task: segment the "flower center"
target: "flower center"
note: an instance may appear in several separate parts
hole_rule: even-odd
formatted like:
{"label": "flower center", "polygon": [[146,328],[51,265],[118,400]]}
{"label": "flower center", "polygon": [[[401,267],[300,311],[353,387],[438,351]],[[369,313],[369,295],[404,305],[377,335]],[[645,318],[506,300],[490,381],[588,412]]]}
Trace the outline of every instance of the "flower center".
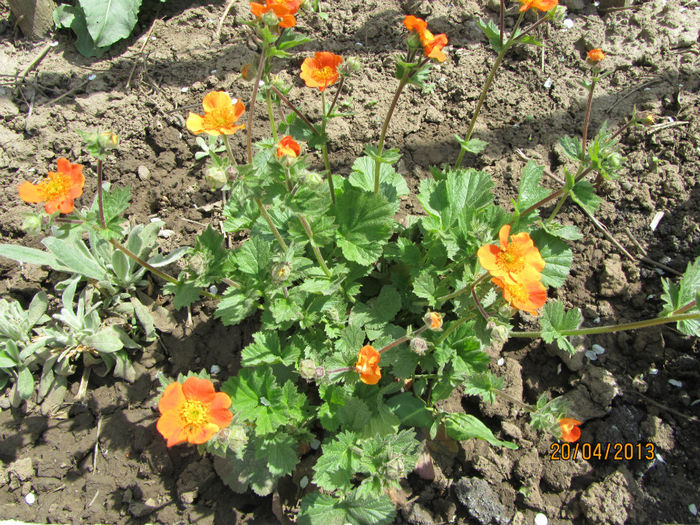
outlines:
{"label": "flower center", "polygon": [[72,185],[72,181],[69,175],[58,172],[49,172],[47,179],[39,183],[39,191],[43,193],[46,201],[50,201],[67,197],[70,193]]}
{"label": "flower center", "polygon": [[327,82],[334,76],[335,72],[333,68],[329,66],[324,66],[324,67],[317,69],[316,76],[321,80]]}
{"label": "flower center", "polygon": [[520,251],[511,244],[505,251],[502,251],[498,259],[500,267],[510,272],[516,273],[520,271],[524,268],[524,259]]}
{"label": "flower center", "polygon": [[217,108],[212,111],[209,115],[212,121],[216,127],[227,127],[231,125],[235,120],[232,109],[230,108]]}
{"label": "flower center", "polygon": [[186,428],[190,431],[195,431],[208,422],[209,418],[208,408],[202,401],[194,400],[188,400],[182,406],[179,413],[181,420]]}
{"label": "flower center", "polygon": [[510,294],[512,299],[512,303],[517,304],[526,304],[529,298],[529,293],[527,287],[521,284],[512,284],[508,286],[509,295]]}

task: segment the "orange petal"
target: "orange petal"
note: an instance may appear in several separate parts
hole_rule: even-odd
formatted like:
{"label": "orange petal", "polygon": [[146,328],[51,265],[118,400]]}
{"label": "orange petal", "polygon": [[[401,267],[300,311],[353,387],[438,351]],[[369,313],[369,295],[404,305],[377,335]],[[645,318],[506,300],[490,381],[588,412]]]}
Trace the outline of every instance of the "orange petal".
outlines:
{"label": "orange petal", "polygon": [[214,91],[209,93],[204,97],[203,102],[203,107],[205,112],[210,112],[218,108],[222,108],[231,107],[233,104],[231,99],[228,94],[222,91]]}
{"label": "orange petal", "polygon": [[52,201],[47,201],[45,204],[45,209],[46,213],[50,215],[60,210],[58,208],[58,203],[59,201],[54,200]]}
{"label": "orange petal", "polygon": [[234,106],[234,119],[236,122],[245,111],[245,106],[239,99]]}
{"label": "orange petal", "polygon": [[187,442],[194,444],[202,444],[208,441],[213,435],[217,433],[220,429],[217,425],[212,423],[207,424],[203,425],[195,432],[187,432]]}
{"label": "orange petal", "polygon": [[[81,171],[77,171],[73,170],[70,175],[72,184],[69,196],[74,199],[80,197],[82,194],[85,180],[83,175]],[[82,166],[79,167],[82,169]]]}
{"label": "orange petal", "polygon": [[257,17],[259,17],[263,14],[268,10],[265,5],[258,3],[254,2],[250,2],[250,6],[252,14]]}
{"label": "orange petal", "polygon": [[30,203],[37,203],[45,201],[45,197],[40,190],[38,185],[33,184],[25,180],[18,188],[19,197],[24,201]]}
{"label": "orange petal", "polygon": [[[240,124],[242,125],[235,125],[227,127],[222,127],[219,131],[223,134],[227,135],[231,135],[235,133],[240,130],[245,129],[245,124]],[[210,135],[211,134],[214,135],[213,131],[208,131]]]}
{"label": "orange petal", "polygon": [[285,14],[287,15],[282,16],[279,23],[279,26],[283,28],[288,28],[295,27],[296,25],[296,21],[295,16],[290,14]]}
{"label": "orange petal", "polygon": [[160,413],[162,414],[169,411],[176,410],[186,401],[183,391],[183,386],[178,382],[176,381],[169,384],[164,391],[159,401],[158,406]]}
{"label": "orange petal", "polygon": [[64,173],[69,174],[71,171],[71,163],[65,158],[59,158],[57,161],[57,171],[60,173]]}
{"label": "orange petal", "polygon": [[158,431],[163,437],[169,441],[172,438],[177,435],[182,428],[182,422],[177,410],[170,410],[163,413],[159,419],[157,420],[156,427]]}
{"label": "orange petal", "polygon": [[482,267],[487,270],[495,270],[498,266],[498,256],[501,252],[498,246],[490,244],[481,247],[477,252],[477,256]]}
{"label": "orange petal", "polygon": [[64,199],[57,201],[57,208],[60,213],[65,214],[71,213],[74,209],[74,204],[73,199],[69,198],[64,198]]}
{"label": "orange petal", "polygon": [[511,224],[506,224],[501,227],[499,234],[499,239],[500,246],[503,250],[508,246],[508,242],[511,229]]}
{"label": "orange petal", "polygon": [[186,122],[186,126],[188,130],[195,134],[199,134],[205,131],[203,125],[204,121],[203,116],[197,115],[199,114],[190,113],[188,117]]}
{"label": "orange petal", "polygon": [[187,400],[198,400],[206,403],[210,403],[214,400],[215,394],[215,390],[213,384],[210,380],[196,377],[188,377],[183,384],[183,391],[184,395]]}
{"label": "orange petal", "polygon": [[171,436],[167,438],[166,446],[169,447],[188,441],[188,434],[184,428],[178,428]]}

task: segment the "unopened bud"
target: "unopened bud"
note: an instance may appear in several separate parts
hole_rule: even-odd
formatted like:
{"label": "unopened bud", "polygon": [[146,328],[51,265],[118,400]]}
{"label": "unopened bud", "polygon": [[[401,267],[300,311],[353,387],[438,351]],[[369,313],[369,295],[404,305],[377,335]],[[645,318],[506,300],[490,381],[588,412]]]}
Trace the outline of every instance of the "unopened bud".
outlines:
{"label": "unopened bud", "polygon": [[327,318],[337,323],[340,319],[340,315],[337,309],[333,306],[327,308],[326,313]]}
{"label": "unopened bud", "polygon": [[407,44],[410,49],[417,50],[423,50],[423,45],[421,41],[420,36],[415,32],[411,31],[408,35],[407,40]]}
{"label": "unopened bud", "polygon": [[274,281],[279,282],[284,282],[290,276],[291,272],[291,266],[288,262],[284,262],[275,266],[272,271],[272,277]]}
{"label": "unopened bud", "polygon": [[491,342],[494,346],[498,346],[505,343],[508,340],[510,331],[508,327],[503,325],[497,324],[490,320],[487,324],[487,329],[491,330]]}
{"label": "unopened bud", "polygon": [[221,167],[215,166],[211,166],[205,170],[205,174],[204,178],[213,191],[222,187],[227,183],[228,177],[226,169]]}
{"label": "unopened bud", "polygon": [[302,378],[307,380],[311,380],[316,378],[316,370],[317,368],[314,361],[310,359],[305,359],[300,362],[299,367],[299,372]]}
{"label": "unopened bud", "polygon": [[200,275],[204,272],[204,260],[201,255],[197,253],[191,257],[188,262],[190,268],[195,274]]}
{"label": "unopened bud", "polygon": [[118,145],[118,136],[110,131],[106,131],[99,134],[98,140],[100,147],[106,150],[115,149]]}
{"label": "unopened bud", "polygon": [[400,479],[404,476],[405,472],[405,462],[403,457],[397,455],[392,458],[388,461],[386,468],[386,476],[390,479],[396,480]]}
{"label": "unopened bud", "polygon": [[279,24],[279,20],[276,14],[272,11],[268,11],[268,12],[264,14],[261,18],[264,24],[268,26],[276,26]]}
{"label": "unopened bud", "polygon": [[323,179],[321,175],[315,172],[305,171],[303,175],[304,182],[310,189],[314,189],[318,187],[323,183]]}
{"label": "unopened bud", "polygon": [[641,121],[642,125],[650,126],[654,124],[656,119],[654,115],[650,113],[645,116]]}
{"label": "unopened bud", "polygon": [[339,67],[339,71],[342,76],[350,76],[360,71],[361,67],[362,67],[360,61],[355,57],[350,57]]}
{"label": "unopened bud", "polygon": [[439,312],[427,312],[423,318],[425,322],[427,327],[431,330],[437,331],[441,329],[443,323],[442,316]]}
{"label": "unopened bud", "polygon": [[425,354],[428,348],[427,342],[423,339],[419,337],[416,337],[410,340],[410,347],[412,351],[421,356]]}
{"label": "unopened bud", "polygon": [[32,235],[39,234],[42,230],[42,219],[39,215],[31,214],[26,217],[22,225],[22,230],[26,233]]}
{"label": "unopened bud", "polygon": [[317,366],[315,370],[315,379],[317,380],[321,379],[325,376],[326,372],[324,367],[320,366]]}

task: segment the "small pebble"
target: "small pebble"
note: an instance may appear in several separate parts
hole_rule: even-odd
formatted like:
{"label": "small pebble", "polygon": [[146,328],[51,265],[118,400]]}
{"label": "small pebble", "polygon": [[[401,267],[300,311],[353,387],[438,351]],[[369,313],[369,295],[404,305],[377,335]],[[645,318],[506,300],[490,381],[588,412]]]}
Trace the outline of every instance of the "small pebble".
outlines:
{"label": "small pebble", "polygon": [[166,229],[162,229],[158,234],[159,237],[168,238],[170,238],[175,232],[172,230]]}
{"label": "small pebble", "polygon": [[210,74],[216,74],[217,72],[217,70],[216,69],[212,69],[210,72]]}
{"label": "small pebble", "polygon": [[209,292],[212,294],[216,294],[218,293],[218,289],[215,285],[211,285],[209,288]]}
{"label": "small pebble", "polygon": [[299,485],[301,489],[307,488],[305,487],[308,486],[309,480],[307,476],[303,476],[300,480]]}
{"label": "small pebble", "polygon": [[585,351],[585,356],[591,361],[596,361],[598,358],[597,353],[592,350],[589,350]]}
{"label": "small pebble", "polygon": [[189,91],[189,87],[182,87],[181,90],[182,93],[185,93]]}
{"label": "small pebble", "polygon": [[535,525],[547,525],[548,523],[548,519],[545,514],[539,513],[535,515],[534,521]]}
{"label": "small pebble", "polygon": [[649,374],[652,375],[658,375],[659,371],[658,369],[654,368],[650,368],[649,370]]}
{"label": "small pebble", "polygon": [[500,358],[497,362],[498,366],[503,366],[505,362],[504,359],[505,358]]}
{"label": "small pebble", "polygon": [[598,344],[593,344],[590,349],[598,355],[605,353],[605,348]]}
{"label": "small pebble", "polygon": [[313,439],[309,444],[309,447],[310,445],[311,449],[316,450],[318,449],[320,445],[320,441],[317,439]]}
{"label": "small pebble", "polygon": [[596,317],[593,321],[594,324],[599,324],[601,322],[601,318],[600,317]]}
{"label": "small pebble", "polygon": [[563,24],[566,29],[570,29],[573,28],[574,24],[574,20],[568,18],[563,21]]}
{"label": "small pebble", "polygon": [[214,375],[218,374],[221,370],[221,368],[217,365],[215,364],[210,367],[210,372],[213,376]]}
{"label": "small pebble", "polygon": [[688,507],[689,512],[694,516],[697,516],[698,512],[697,506],[693,503],[691,503]]}
{"label": "small pebble", "polygon": [[97,75],[95,74],[91,74],[88,76],[88,80],[92,81],[93,80],[97,78]]}
{"label": "small pebble", "polygon": [[664,212],[660,211],[655,214],[650,223],[650,227],[652,231],[655,231],[664,215]]}
{"label": "small pebble", "polygon": [[683,386],[683,384],[682,382],[675,379],[669,379],[668,382],[671,385],[679,388]]}
{"label": "small pebble", "polygon": [[549,89],[552,87],[553,83],[552,79],[551,78],[547,78],[547,79],[544,83],[544,85],[545,89]]}
{"label": "small pebble", "polygon": [[36,500],[36,496],[35,494],[30,492],[24,498],[27,505],[32,505],[34,504]]}

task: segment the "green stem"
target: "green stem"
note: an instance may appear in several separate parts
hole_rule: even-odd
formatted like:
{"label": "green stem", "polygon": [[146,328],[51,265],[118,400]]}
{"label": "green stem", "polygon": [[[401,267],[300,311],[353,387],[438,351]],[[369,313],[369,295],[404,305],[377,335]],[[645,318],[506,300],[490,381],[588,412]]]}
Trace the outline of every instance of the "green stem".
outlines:
{"label": "green stem", "polygon": [[[324,141],[322,145],[322,153],[323,159],[328,181],[330,194],[332,203],[335,204],[335,195],[334,184],[328,154],[326,141]],[[321,135],[325,134],[326,125],[328,116],[326,112],[325,93],[324,91],[321,92],[322,100],[322,128]]]}
{"label": "green stem", "polygon": [[696,306],[697,304],[697,300],[693,300],[687,304],[677,310],[673,312],[673,315],[682,314],[690,310]]}
{"label": "green stem", "polygon": [[222,135],[224,144],[225,144],[227,155],[232,166],[236,166],[237,164],[235,160],[230,142],[230,141],[227,135],[224,134]]}
{"label": "green stem", "polygon": [[270,122],[272,134],[276,144],[278,141],[278,137],[277,128],[273,111],[272,102],[270,93],[270,89],[266,89],[266,100],[268,112],[268,115]]}
{"label": "green stem", "polygon": [[341,77],[341,79],[339,83],[334,97],[330,107],[328,111],[328,115],[331,115],[340,94],[344,85],[345,77]]}
{"label": "green stem", "polygon": [[[515,42],[514,36],[523,19],[524,11],[519,17],[509,39],[503,46],[494,63],[483,87],[468,129],[463,143],[468,144],[475,126],[478,117],[496,73],[506,53]],[[455,164],[455,168],[460,168],[466,149],[462,147]]]}
{"label": "green stem", "polygon": [[585,162],[588,130],[589,126],[592,107],[594,88],[599,78],[594,73],[589,90],[589,94],[587,102],[587,107],[584,120],[582,136],[582,154],[581,163]]}
{"label": "green stem", "polygon": [[[565,330],[558,333],[563,336],[589,335],[618,332],[619,331],[639,329],[664,324],[690,320],[700,319],[700,313],[692,313],[690,314],[684,314],[655,318],[642,321],[597,327],[571,330]],[[523,332],[511,332],[510,337],[529,338],[537,338],[541,337],[541,331],[525,331]]]}
{"label": "green stem", "polygon": [[309,240],[316,259],[326,276],[326,277],[331,278],[331,273],[321,253],[319,248],[315,244],[313,238],[313,233],[308,222],[305,217],[301,214],[297,214],[298,219],[302,225],[306,233]]}
{"label": "green stem", "polygon": [[273,85],[268,86],[277,96],[281,101],[285,103],[288,107],[294,111],[296,115],[300,118],[315,135],[320,135],[319,132],[306,116],[284,95]]}
{"label": "green stem", "polygon": [[104,215],[103,198],[103,191],[102,187],[103,179],[103,163],[102,159],[98,159],[97,170],[97,195],[99,214],[100,223],[103,229],[106,229],[106,224]]}
{"label": "green stem", "polygon": [[383,151],[385,139],[389,124],[401,93],[408,81],[411,68],[406,67],[403,75],[397,88],[393,99],[391,103],[381,130],[380,137],[377,149],[377,157],[375,160],[375,169],[374,192],[376,195],[379,191],[380,165],[381,163],[379,159]]}
{"label": "green stem", "polygon": [[254,83],[252,96],[249,109],[249,113],[247,127],[247,151],[248,163],[252,164],[253,155],[252,150],[252,129],[255,105],[260,82],[262,77],[267,51],[267,46],[263,44],[258,65],[256,76]]}
{"label": "green stem", "polygon": [[400,338],[378,350],[378,353],[381,354],[387,351],[392,348],[410,340],[410,339],[419,335],[423,332],[428,329],[427,325],[418,329],[409,336],[407,335]]}
{"label": "green stem", "polygon": [[279,232],[273,223],[262,202],[259,197],[255,197],[255,201],[261,213],[281,247],[285,252],[289,249],[287,245],[281,236]]}
{"label": "green stem", "polygon": [[470,315],[472,316],[467,316],[456,321],[451,323],[450,327],[445,330],[441,336],[440,336],[435,344],[438,345],[442,343],[452,332],[464,323],[469,321],[473,319],[475,315]]}
{"label": "green stem", "polygon": [[[467,285],[461,289],[444,296],[440,297],[436,299],[437,303],[440,305],[446,301],[458,296],[471,290],[472,285]],[[475,286],[488,276],[487,272],[481,274],[473,284]]]}

